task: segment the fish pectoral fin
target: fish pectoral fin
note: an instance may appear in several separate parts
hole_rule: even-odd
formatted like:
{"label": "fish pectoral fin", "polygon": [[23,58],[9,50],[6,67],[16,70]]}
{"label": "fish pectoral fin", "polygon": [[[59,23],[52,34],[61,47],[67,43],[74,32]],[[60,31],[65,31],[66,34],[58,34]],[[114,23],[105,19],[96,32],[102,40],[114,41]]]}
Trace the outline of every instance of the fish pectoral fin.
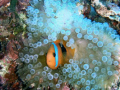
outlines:
{"label": "fish pectoral fin", "polygon": [[66,52],[61,53],[63,54],[63,64],[68,63],[69,62],[68,57]]}
{"label": "fish pectoral fin", "polygon": [[63,54],[63,58],[66,58],[66,54],[67,56],[66,52],[61,53]]}

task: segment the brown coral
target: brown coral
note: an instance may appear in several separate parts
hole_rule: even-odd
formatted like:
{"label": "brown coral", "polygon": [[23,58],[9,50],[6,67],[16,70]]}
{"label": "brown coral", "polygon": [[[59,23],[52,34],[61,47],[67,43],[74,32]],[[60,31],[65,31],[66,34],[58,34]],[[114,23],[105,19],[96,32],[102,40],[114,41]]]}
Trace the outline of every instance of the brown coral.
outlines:
{"label": "brown coral", "polygon": [[12,40],[8,43],[7,48],[8,52],[8,56],[14,60],[18,58],[18,54],[16,44],[18,44],[18,42],[13,40]]}
{"label": "brown coral", "polygon": [[28,5],[29,5],[29,0],[18,0],[17,11],[25,10]]}
{"label": "brown coral", "polygon": [[9,69],[8,67],[9,71],[9,72],[5,74],[4,78],[6,79],[6,84],[8,84],[8,88],[10,88],[10,90],[19,90],[19,88],[20,84],[18,80],[18,77],[15,72],[16,70],[16,66],[17,66],[15,61],[11,61],[10,64]]}
{"label": "brown coral", "polygon": [[10,0],[0,0],[0,7],[3,6],[7,5],[8,2],[10,2]]}

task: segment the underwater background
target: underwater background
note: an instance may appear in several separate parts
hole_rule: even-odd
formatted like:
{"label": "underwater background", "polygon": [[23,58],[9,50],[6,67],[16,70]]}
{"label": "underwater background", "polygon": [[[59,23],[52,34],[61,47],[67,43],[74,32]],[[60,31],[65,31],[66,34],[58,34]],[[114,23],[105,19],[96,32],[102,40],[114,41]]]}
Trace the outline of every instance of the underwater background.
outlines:
{"label": "underwater background", "polygon": [[119,71],[120,65],[120,0],[0,0],[0,90],[119,90],[120,80],[119,82],[120,69]]}

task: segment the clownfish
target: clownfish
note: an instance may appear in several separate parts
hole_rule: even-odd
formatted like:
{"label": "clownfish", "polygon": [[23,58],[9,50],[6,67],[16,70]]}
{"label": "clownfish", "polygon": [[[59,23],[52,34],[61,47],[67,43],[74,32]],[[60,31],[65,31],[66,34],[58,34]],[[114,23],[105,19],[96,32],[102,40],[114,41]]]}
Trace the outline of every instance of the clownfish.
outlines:
{"label": "clownfish", "polygon": [[73,57],[74,55],[75,49],[71,49],[70,47],[66,47],[66,42],[64,41],[62,41],[62,44],[60,40],[56,40],[55,42],[52,42],[50,47],[47,53],[46,57],[47,65],[52,69],[56,69],[60,66],[66,64],[64,63],[69,63],[69,59]]}

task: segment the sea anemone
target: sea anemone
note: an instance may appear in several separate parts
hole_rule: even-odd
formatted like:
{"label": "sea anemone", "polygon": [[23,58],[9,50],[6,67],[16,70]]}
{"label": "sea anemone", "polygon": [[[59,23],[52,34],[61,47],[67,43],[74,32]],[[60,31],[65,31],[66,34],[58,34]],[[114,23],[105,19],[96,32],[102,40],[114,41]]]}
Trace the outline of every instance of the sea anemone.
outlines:
{"label": "sea anemone", "polygon": [[[77,2],[78,4],[80,0],[32,0],[30,2],[31,6],[30,6],[26,9],[27,13],[27,18],[26,22],[28,26],[27,28],[28,30],[28,37],[24,43],[24,47],[19,54],[19,57],[17,61],[18,65],[18,72],[17,70],[18,75],[24,83],[26,86],[22,88],[26,89],[31,87],[35,89],[44,87],[45,88],[50,87],[48,88],[52,88],[52,90],[56,90],[57,88],[61,88],[64,83],[65,83],[69,84],[77,89],[86,90],[90,90],[109,89],[116,80],[117,82],[119,73],[118,71],[119,65],[119,56],[120,37],[114,29],[109,27],[108,23],[102,23],[89,20],[91,19],[84,18],[83,14],[79,15],[79,11],[82,6],[76,6]],[[66,42],[66,48],[70,47],[70,49],[75,49],[74,56],[70,58],[69,57],[68,63],[65,63],[54,70],[50,68],[49,67],[46,62],[46,55],[51,45],[51,43],[56,42],[56,40],[60,40],[60,43]]]}

